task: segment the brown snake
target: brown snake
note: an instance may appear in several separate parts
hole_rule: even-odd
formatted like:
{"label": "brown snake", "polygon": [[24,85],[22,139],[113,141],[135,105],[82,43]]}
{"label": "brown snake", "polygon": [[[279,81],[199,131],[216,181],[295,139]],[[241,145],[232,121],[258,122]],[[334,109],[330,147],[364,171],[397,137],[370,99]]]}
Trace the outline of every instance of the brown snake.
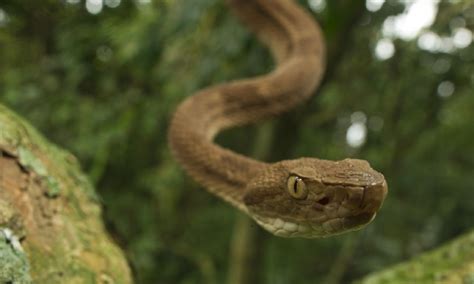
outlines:
{"label": "brown snake", "polygon": [[258,77],[230,82],[201,90],[181,103],[173,116],[169,131],[169,142],[174,155],[188,173],[212,193],[222,198],[249,215],[265,229],[276,235],[286,237],[325,237],[358,229],[373,220],[387,193],[387,186],[383,175],[372,169],[366,161],[353,159],[331,161],[312,158],[303,158],[270,163],[261,162],[220,147],[212,142],[217,133],[224,129],[250,123],[285,112],[308,99],[320,83],[324,69],[325,49],[321,31],[310,15],[289,0],[230,0],[230,5],[237,14],[270,49],[277,63],[277,68],[271,73]]}

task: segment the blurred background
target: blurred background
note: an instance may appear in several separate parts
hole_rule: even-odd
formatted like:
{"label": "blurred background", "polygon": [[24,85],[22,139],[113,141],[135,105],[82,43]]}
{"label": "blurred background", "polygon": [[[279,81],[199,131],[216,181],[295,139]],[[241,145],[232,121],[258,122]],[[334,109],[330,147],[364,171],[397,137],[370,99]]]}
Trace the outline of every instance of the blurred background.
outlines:
{"label": "blurred background", "polygon": [[[257,126],[231,130],[218,136],[219,143],[242,153],[272,161],[307,156],[329,159],[364,158],[385,175],[389,185],[389,194],[382,209],[373,223],[361,231],[327,239],[313,240],[276,238],[258,228],[234,209],[206,192],[186,176],[170,155],[166,141],[166,134],[170,116],[178,103],[198,89],[223,81],[266,73],[274,67],[270,54],[230,13],[223,0],[186,1],[182,0],[44,0],[1,0],[0,8],[0,101],[27,119],[52,141],[76,155],[98,190],[104,207],[104,216],[109,232],[126,252],[138,283],[219,283],[234,280],[243,272],[255,283],[346,283],[430,249],[469,230],[473,226],[474,206],[474,49],[473,45],[474,1],[422,0],[393,1],[369,0],[365,1],[321,0],[298,1],[322,24],[328,47],[328,68],[322,86],[310,102],[288,114]],[[237,252],[246,252],[251,260],[241,263]]]}

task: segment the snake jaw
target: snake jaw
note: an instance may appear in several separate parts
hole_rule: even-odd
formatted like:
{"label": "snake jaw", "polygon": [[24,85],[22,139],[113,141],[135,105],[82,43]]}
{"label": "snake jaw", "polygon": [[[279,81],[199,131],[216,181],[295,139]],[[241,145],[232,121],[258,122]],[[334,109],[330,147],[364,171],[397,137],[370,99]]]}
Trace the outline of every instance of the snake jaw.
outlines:
{"label": "snake jaw", "polygon": [[295,223],[290,221],[286,221],[280,218],[262,217],[264,216],[254,215],[253,218],[259,225],[272,234],[281,237],[286,237],[290,238],[294,237],[307,238],[324,238],[349,232],[358,230],[370,223],[375,219],[376,213],[365,213],[356,216],[342,217],[337,217],[324,222],[311,224],[307,223]]}
{"label": "snake jaw", "polygon": [[320,224],[294,223],[290,221],[285,221],[280,218],[274,218],[258,216],[259,215],[253,216],[254,220],[262,227],[269,232],[277,236],[290,238],[294,237],[305,238],[323,238],[358,230],[374,220],[376,213],[371,214],[364,214],[356,216],[346,217],[340,217],[328,220]]}
{"label": "snake jaw", "polygon": [[252,218],[262,227],[266,230],[274,235],[281,237],[295,237],[312,238],[323,237],[327,234],[322,227],[318,226],[312,226],[305,224],[299,224],[288,221],[285,221],[280,218],[273,218],[256,215]]}

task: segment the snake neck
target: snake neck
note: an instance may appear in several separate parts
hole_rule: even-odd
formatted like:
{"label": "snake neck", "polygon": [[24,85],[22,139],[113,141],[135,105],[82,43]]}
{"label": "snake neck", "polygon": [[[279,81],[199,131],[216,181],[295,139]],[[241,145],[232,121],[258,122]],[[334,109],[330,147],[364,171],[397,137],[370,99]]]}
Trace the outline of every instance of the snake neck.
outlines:
{"label": "snake neck", "polygon": [[266,164],[252,159],[223,148],[211,142],[213,137],[216,132],[217,122],[225,117],[221,114],[206,111],[210,102],[209,98],[215,96],[211,93],[202,92],[202,96],[206,98],[205,100],[199,100],[199,96],[194,96],[185,101],[177,110],[171,124],[169,138],[172,151],[174,155],[189,175],[191,176],[199,183],[212,193],[225,200],[242,210],[247,211],[242,201],[246,186],[248,182],[255,174],[266,168]]}
{"label": "snake neck", "polygon": [[259,120],[285,112],[309,98],[319,83],[324,69],[324,47],[321,33],[309,14],[290,1],[280,0],[230,0],[230,5],[236,13],[264,43],[268,45],[278,64],[274,71],[266,75],[249,79],[231,82],[202,90],[193,96],[187,98],[177,109],[172,119],[169,130],[169,143],[173,154],[184,168],[195,180],[203,185],[210,191],[244,211],[243,198],[247,184],[255,175],[267,168],[268,164],[238,154],[213,143],[213,137],[223,129],[255,122]]}

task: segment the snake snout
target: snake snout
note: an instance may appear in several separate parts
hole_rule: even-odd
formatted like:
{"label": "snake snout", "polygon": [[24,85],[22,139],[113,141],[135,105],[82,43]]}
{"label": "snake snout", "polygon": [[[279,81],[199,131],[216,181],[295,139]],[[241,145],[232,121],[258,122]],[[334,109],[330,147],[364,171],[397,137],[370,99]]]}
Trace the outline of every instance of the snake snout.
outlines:
{"label": "snake snout", "polygon": [[363,195],[360,206],[361,213],[376,213],[380,209],[387,194],[388,190],[385,181],[383,183],[370,185],[364,188]]}

